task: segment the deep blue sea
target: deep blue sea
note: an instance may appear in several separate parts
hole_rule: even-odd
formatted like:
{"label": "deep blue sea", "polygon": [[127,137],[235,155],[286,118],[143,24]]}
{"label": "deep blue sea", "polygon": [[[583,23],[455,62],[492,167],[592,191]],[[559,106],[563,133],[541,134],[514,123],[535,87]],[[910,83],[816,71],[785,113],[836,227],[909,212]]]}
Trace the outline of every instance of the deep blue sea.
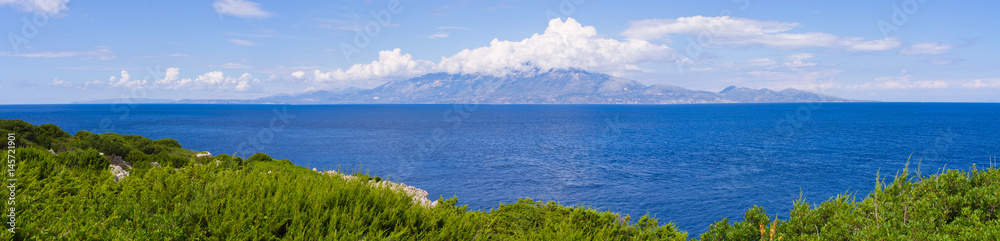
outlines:
{"label": "deep blue sea", "polygon": [[756,204],[765,207],[770,215],[786,218],[793,202],[801,197],[810,202],[820,202],[847,192],[863,197],[875,188],[876,172],[892,175],[903,168],[911,154],[910,165],[914,170],[919,162],[923,175],[933,174],[945,166],[950,169],[969,169],[973,163],[980,167],[990,166],[990,156],[1000,156],[1000,104],[952,103],[805,103],[796,104],[604,105],[333,105],[311,106],[266,105],[32,105],[0,106],[0,119],[23,119],[34,124],[54,123],[72,134],[79,130],[141,135],[155,139],[175,138],[187,149],[245,156],[261,151],[279,159],[286,158],[301,166],[322,169],[362,169],[373,175],[388,177],[427,190],[433,198],[455,196],[472,210],[485,210],[526,197],[630,214],[634,219],[647,213],[673,223],[695,236],[723,217],[741,221],[744,211]]}

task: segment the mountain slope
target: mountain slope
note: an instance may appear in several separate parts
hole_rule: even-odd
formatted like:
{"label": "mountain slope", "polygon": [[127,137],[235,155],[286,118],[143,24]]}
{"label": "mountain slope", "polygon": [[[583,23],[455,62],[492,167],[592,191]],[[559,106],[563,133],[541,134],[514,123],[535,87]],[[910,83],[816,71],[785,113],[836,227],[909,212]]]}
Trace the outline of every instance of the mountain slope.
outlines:
{"label": "mountain slope", "polygon": [[333,91],[318,91],[295,95],[281,95],[246,101],[252,103],[325,104],[425,104],[458,103],[526,104],[666,104],[689,103],[748,103],[781,102],[847,101],[849,100],[793,89],[778,91],[732,87],[717,93],[693,90],[671,85],[659,85],[647,86],[635,81],[603,74],[576,70],[553,70],[548,72],[528,73],[517,73],[505,76],[435,73],[404,80],[394,80],[372,89],[345,89]]}

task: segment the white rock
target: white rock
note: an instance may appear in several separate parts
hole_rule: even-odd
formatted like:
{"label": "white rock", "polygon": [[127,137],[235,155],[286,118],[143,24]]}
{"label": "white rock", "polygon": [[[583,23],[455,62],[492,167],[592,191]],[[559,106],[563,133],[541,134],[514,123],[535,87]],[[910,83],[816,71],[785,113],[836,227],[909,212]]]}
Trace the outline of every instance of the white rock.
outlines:
{"label": "white rock", "polygon": [[115,182],[118,182],[122,180],[126,177],[129,176],[129,172],[125,170],[120,166],[115,165],[111,164],[110,167],[112,167],[111,172],[115,177]]}

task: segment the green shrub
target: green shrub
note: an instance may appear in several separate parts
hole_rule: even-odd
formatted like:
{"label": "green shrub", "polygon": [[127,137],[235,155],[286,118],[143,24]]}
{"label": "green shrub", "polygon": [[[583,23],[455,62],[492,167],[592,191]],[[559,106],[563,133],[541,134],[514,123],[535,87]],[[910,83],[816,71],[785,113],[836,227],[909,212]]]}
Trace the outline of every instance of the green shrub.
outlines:
{"label": "green shrub", "polygon": [[266,154],[262,153],[256,153],[246,159],[246,162],[271,162],[275,160]]}
{"label": "green shrub", "polygon": [[151,168],[151,158],[146,154],[141,151],[133,149],[125,156],[124,160],[132,165],[133,168]]}
{"label": "green shrub", "polygon": [[363,174],[359,172],[360,173],[355,173],[350,176],[358,177],[356,178],[359,180],[364,181],[366,182],[370,180],[375,180],[376,182],[380,182],[383,180],[379,177],[371,177],[365,174]]}
{"label": "green shrub", "polygon": [[220,154],[222,155],[215,156],[213,157],[215,161],[217,161],[219,165],[220,166],[228,168],[240,166],[243,164],[243,160],[239,157],[234,157],[227,154]]}
{"label": "green shrub", "polygon": [[188,164],[189,159],[187,158],[176,156],[170,154],[164,153],[159,153],[152,155],[151,160],[156,162],[163,166],[169,166],[175,168],[179,168],[183,167]]}
{"label": "green shrub", "polygon": [[167,138],[163,138],[165,139],[161,139],[154,141],[154,144],[160,145],[166,147],[182,148],[181,147],[181,145],[175,139]]}
{"label": "green shrub", "polygon": [[62,164],[72,167],[79,167],[94,170],[102,170],[108,168],[110,162],[107,158],[103,156],[95,149],[85,149],[81,150],[76,150],[63,153],[59,156]]}

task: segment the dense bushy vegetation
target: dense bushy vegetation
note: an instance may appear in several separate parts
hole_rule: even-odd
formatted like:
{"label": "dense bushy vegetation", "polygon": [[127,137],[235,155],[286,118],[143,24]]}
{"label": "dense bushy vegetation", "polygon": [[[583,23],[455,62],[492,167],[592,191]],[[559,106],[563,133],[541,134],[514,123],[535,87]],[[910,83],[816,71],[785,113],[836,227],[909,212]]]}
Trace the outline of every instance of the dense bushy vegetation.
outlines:
{"label": "dense bushy vegetation", "polygon": [[[439,200],[435,207],[420,206],[403,193],[371,185],[382,179],[355,173],[355,181],[346,181],[338,175],[326,175],[259,153],[245,159],[228,155],[197,158],[194,151],[184,149],[173,139],[152,140],[135,135],[95,134],[83,131],[71,136],[54,125],[34,126],[17,120],[0,120],[0,131],[18,133],[18,157],[17,233],[0,232],[2,239],[133,240],[188,240],[209,239],[262,240],[285,239],[301,240],[332,239],[361,240],[686,240],[687,234],[647,216],[634,220],[629,217],[582,207],[566,207],[553,202],[540,202],[525,198],[486,212],[466,210],[466,206],[456,206],[457,199]],[[760,207],[751,207],[742,221],[720,220],[700,237],[704,240],[858,240],[997,239],[999,229],[996,209],[1000,201],[1000,171],[991,168],[986,170],[951,171],[913,181],[906,169],[897,175],[892,185],[882,185],[859,203],[851,196],[840,196],[815,206],[802,202],[796,203],[788,221],[771,219]],[[117,183],[108,168],[108,163],[115,154],[132,165],[131,175]]]}
{"label": "dense bushy vegetation", "polygon": [[724,219],[712,225],[709,231],[701,235],[702,240],[745,240],[749,239],[782,240],[1000,240],[1000,222],[998,218],[1000,203],[1000,170],[993,167],[982,170],[973,166],[970,171],[948,170],[933,176],[921,177],[915,181],[907,168],[896,174],[892,183],[886,186],[882,179],[878,179],[876,189],[859,203],[850,195],[839,196],[815,206],[801,201],[795,203],[788,220],[772,220],[762,208],[754,207],[747,211],[743,221],[731,223]]}

